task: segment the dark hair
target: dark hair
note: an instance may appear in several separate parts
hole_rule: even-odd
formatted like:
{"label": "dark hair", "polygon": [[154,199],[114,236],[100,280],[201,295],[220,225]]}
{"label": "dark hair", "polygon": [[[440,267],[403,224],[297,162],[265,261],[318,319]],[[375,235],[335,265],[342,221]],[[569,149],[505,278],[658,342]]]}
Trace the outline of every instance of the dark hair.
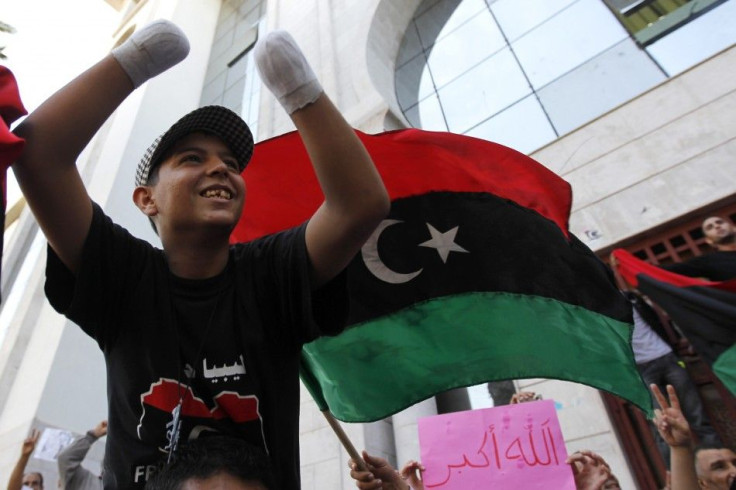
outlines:
{"label": "dark hair", "polygon": [[698,444],[694,447],[693,454],[695,458],[699,452],[705,450],[712,450],[731,449],[721,444],[709,443],[702,443]]}
{"label": "dark hair", "polygon": [[175,455],[175,459],[172,463],[162,466],[159,470],[146,484],[146,490],[179,490],[188,479],[207,479],[217,474],[224,473],[237,478],[245,482],[252,482],[261,483],[266,489],[275,490],[272,471],[268,457],[263,450],[237,438],[217,435],[215,436],[201,437],[180,446]]}
{"label": "dark hair", "polygon": [[712,450],[731,449],[721,444],[709,443],[702,443],[695,446],[693,452],[693,461],[695,465],[696,473],[699,473],[697,464],[696,463],[699,452],[706,450]]}

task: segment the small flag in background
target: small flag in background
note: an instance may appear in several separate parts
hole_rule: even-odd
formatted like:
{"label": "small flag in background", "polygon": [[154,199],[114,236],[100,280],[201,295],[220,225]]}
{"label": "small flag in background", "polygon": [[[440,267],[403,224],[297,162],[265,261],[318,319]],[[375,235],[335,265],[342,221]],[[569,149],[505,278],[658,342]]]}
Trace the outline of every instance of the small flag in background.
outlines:
{"label": "small flag in background", "polygon": [[[403,130],[374,135],[358,134],[374,160],[392,199],[391,211],[347,269],[351,306],[349,327],[339,336],[319,339],[303,347],[302,378],[322,409],[327,408],[342,421],[363,422],[381,419],[439,392],[492,380],[543,377],[581,382],[618,395],[649,411],[651,405],[649,395],[635,367],[631,346],[631,309],[614,284],[610,270],[566,229],[572,197],[569,185],[539,163],[511,149],[482,140],[448,133]],[[249,192],[243,217],[231,237],[235,241],[247,241],[300,223],[308,219],[322,202],[322,195],[298,133],[290,133],[259,144],[244,174]]]}
{"label": "small flag in background", "polygon": [[618,270],[627,282],[638,289],[663,309],[683,332],[698,353],[711,366],[716,359],[736,342],[736,279],[722,282],[712,282],[680,275],[660,268],[639,259],[623,249],[617,249],[612,252],[618,264]]}

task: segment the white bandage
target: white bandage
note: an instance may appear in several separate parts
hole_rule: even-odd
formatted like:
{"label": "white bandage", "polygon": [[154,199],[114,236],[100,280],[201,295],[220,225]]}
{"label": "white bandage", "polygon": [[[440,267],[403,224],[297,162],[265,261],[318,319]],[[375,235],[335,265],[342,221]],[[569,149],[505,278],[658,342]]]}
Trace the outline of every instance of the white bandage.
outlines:
{"label": "white bandage", "polygon": [[149,79],[159,74],[183,60],[189,52],[189,43],[187,37],[179,27],[167,20],[159,20],[151,23],[135,33],[120,46],[112,50],[112,54],[137,88]]}
{"label": "white bandage", "polygon": [[321,86],[303,54],[291,35],[285,31],[273,31],[258,42],[254,49],[255,59],[263,82],[276,97],[285,110],[289,114],[315,101],[323,91]]}

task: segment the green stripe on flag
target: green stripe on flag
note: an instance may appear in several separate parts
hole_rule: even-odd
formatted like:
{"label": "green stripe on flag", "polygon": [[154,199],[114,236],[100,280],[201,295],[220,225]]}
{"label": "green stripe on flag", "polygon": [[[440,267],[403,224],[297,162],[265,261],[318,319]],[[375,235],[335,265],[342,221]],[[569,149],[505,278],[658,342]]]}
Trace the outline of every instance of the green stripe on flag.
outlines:
{"label": "green stripe on flag", "polygon": [[651,398],[636,368],[630,345],[632,326],[586,309],[548,298],[499,292],[475,292],[433,299],[381,318],[354,326],[336,337],[321,338],[303,347],[301,377],[319,405],[326,403],[335,417],[346,422],[366,422],[379,420],[442,391],[500,379],[551,378],[583,383],[627,399],[647,412],[651,412]]}
{"label": "green stripe on flag", "polygon": [[736,395],[736,343],[733,346],[721,354],[713,365],[713,371],[722,382],[730,391],[734,395]]}

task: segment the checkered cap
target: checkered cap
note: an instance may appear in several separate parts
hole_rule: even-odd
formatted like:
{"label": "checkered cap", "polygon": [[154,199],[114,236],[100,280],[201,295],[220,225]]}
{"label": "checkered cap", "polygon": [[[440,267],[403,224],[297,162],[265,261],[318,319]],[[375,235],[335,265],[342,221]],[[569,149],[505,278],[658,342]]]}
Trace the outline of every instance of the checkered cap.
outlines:
{"label": "checkered cap", "polygon": [[207,106],[195,110],[184,116],[173,125],[162,135],[158,137],[146,151],[136,169],[135,186],[147,185],[149,176],[152,169],[159,164],[166,153],[179,139],[195,132],[203,132],[217,136],[226,144],[237,160],[241,171],[246,167],[252,155],[254,143],[251,131],[243,119],[231,110],[221,106]]}

